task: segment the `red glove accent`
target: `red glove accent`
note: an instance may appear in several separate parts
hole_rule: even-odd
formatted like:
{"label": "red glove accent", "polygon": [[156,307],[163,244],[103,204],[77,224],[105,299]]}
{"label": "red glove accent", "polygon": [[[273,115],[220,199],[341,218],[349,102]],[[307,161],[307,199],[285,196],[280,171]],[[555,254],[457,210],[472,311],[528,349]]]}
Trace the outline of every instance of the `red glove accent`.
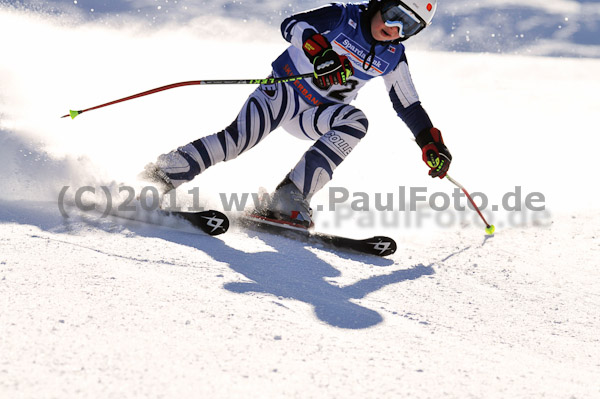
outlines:
{"label": "red glove accent", "polygon": [[313,64],[314,68],[314,77],[313,81],[320,89],[327,89],[335,84],[345,85],[348,77],[354,74],[354,70],[350,62],[347,57],[338,55],[332,48],[328,40],[320,34],[315,34],[305,41],[303,45],[303,49],[306,55]]}
{"label": "red glove accent", "polygon": [[422,148],[422,159],[428,166],[430,169],[428,174],[434,178],[436,177],[444,178],[450,166],[452,159],[452,157],[448,149],[445,145],[441,133],[437,128],[434,127],[420,132],[416,139],[417,143]]}
{"label": "red glove accent", "polygon": [[332,47],[329,41],[325,37],[320,34],[315,34],[306,40],[303,45],[303,49],[306,55],[313,64],[315,59],[315,58],[320,55],[326,50],[331,49]]}

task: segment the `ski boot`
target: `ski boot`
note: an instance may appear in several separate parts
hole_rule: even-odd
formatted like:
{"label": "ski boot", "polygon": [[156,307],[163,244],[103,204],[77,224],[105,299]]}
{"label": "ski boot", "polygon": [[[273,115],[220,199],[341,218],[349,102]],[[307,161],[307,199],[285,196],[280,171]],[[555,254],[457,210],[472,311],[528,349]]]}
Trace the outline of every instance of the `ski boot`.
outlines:
{"label": "ski boot", "polygon": [[138,175],[138,179],[151,184],[155,186],[159,190],[160,194],[165,194],[176,188],[171,180],[164,171],[160,169],[157,165],[153,163],[148,163],[145,167],[143,171]]}
{"label": "ski boot", "polygon": [[280,183],[265,205],[257,208],[252,212],[250,216],[255,218],[296,228],[301,228],[306,230],[311,229],[314,225],[312,218],[312,210],[309,205],[308,199],[304,195],[288,177]]}

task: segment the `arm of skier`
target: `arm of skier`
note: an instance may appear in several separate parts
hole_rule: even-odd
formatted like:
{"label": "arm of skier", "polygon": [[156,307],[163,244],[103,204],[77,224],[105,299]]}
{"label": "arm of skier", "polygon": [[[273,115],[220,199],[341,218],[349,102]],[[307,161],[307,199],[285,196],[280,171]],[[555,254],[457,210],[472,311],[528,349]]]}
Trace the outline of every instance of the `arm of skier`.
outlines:
{"label": "arm of skier", "polygon": [[344,21],[343,5],[337,4],[331,4],[322,7],[294,15],[284,20],[281,26],[281,31],[284,38],[294,46],[303,50],[304,54],[310,61],[314,69],[314,77],[313,81],[320,89],[327,89],[335,84],[345,85],[348,77],[354,73],[354,69],[346,56],[338,55],[333,49],[330,42],[324,35]]}
{"label": "arm of skier", "polygon": [[433,177],[437,177],[441,178],[445,177],[451,163],[452,157],[448,149],[444,143],[440,130],[434,127],[426,111],[422,106],[412,80],[405,55],[404,54],[396,68],[390,73],[384,76],[384,81],[394,108],[398,115],[405,123],[409,127],[422,151],[422,158],[429,168],[429,175]]}
{"label": "arm of skier", "polygon": [[331,4],[325,6],[292,15],[283,21],[281,27],[281,32],[284,39],[296,47],[302,50],[304,42],[312,36],[316,34],[323,33],[333,30],[336,26],[342,22],[343,10],[342,5]]}

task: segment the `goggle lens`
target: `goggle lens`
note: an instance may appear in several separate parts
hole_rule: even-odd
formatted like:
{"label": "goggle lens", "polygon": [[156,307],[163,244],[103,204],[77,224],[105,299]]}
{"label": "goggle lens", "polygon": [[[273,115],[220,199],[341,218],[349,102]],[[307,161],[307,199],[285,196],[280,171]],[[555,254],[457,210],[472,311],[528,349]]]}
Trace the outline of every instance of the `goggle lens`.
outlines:
{"label": "goggle lens", "polygon": [[413,12],[401,5],[396,5],[392,4],[381,9],[381,14],[386,26],[391,27],[399,27],[399,32],[401,37],[408,37],[415,34],[425,27],[425,22],[417,17]]}

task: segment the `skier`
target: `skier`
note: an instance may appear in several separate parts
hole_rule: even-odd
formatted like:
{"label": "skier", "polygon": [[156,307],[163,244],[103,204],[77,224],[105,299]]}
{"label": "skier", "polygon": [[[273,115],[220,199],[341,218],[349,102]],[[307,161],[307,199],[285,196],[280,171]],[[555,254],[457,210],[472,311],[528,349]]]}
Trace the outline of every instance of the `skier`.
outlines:
{"label": "skier", "polygon": [[254,209],[255,214],[299,227],[308,228],[312,226],[310,198],[331,180],[333,172],[366,134],[368,126],[367,118],[361,110],[350,105],[360,89],[371,79],[382,75],[395,111],[415,136],[431,176],[443,178],[448,170],[452,157],[444,143],[439,129],[435,128],[420,102],[409,72],[403,41],[417,34],[431,22],[437,6],[437,0],[413,0],[408,3],[397,0],[371,0],[363,3],[335,3],[293,15],[284,20],[281,26],[282,36],[292,45],[272,63],[272,77],[283,77],[314,72],[314,78],[279,84],[262,84],[251,94],[233,123],[220,132],[199,139],[166,154],[160,155],[155,163],[147,165],[142,175],[144,179],[153,182],[165,193],[188,181],[218,162],[231,160],[256,145],[272,131],[279,127],[298,137],[315,141],[275,190],[264,209]]}

